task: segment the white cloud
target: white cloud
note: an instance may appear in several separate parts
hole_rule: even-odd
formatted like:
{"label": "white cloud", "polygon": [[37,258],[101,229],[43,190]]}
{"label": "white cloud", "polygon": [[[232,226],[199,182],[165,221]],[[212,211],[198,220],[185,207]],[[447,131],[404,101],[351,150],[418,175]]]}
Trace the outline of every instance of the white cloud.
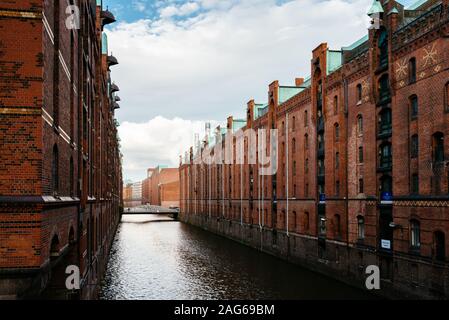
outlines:
{"label": "white cloud", "polygon": [[[139,180],[143,179],[147,168],[154,167],[158,165],[168,165],[174,167],[179,166],[179,155],[183,155],[187,150],[186,146],[193,145],[195,133],[204,133],[205,121],[194,121],[177,118],[170,119],[160,116],[143,123],[123,122],[119,128],[119,133],[121,141],[124,158],[123,168],[126,173],[126,179]],[[213,129],[219,124],[214,121],[210,121]]]}
{"label": "white cloud", "polygon": [[[198,0],[181,5],[176,1],[168,1],[167,5],[159,7],[161,19],[142,20],[131,23],[119,23],[113,30],[108,32],[110,48],[121,64],[113,69],[112,76],[121,89],[122,107],[117,113],[119,120],[131,122],[122,126],[126,128],[132,122],[141,123],[160,115],[166,118],[198,119],[212,119],[224,121],[228,115],[244,116],[247,101],[252,98],[265,103],[268,84],[277,79],[283,84],[293,84],[294,77],[309,76],[310,70],[311,50],[322,42],[327,42],[333,50],[348,45],[367,33],[367,19],[366,12],[373,0],[293,0],[280,4],[275,0]],[[136,167],[142,158],[132,160],[127,154],[130,137],[122,137],[123,151],[128,164],[125,168],[125,175]],[[155,149],[148,153],[147,161],[162,160]],[[157,135],[162,142],[166,140],[164,136]],[[186,15],[183,19],[174,17],[179,15]],[[190,147],[187,142],[182,149]],[[197,15],[189,16],[194,11]],[[137,135],[134,140],[141,139]]]}

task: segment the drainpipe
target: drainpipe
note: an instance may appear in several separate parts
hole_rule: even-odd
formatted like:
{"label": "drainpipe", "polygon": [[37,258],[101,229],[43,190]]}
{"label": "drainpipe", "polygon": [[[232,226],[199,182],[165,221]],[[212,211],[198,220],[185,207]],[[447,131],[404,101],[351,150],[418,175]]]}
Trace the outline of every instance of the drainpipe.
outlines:
{"label": "drainpipe", "polygon": [[285,137],[286,143],[286,155],[285,159],[286,163],[286,233],[288,238],[289,236],[289,148],[288,121],[288,112],[286,112],[286,139]]}

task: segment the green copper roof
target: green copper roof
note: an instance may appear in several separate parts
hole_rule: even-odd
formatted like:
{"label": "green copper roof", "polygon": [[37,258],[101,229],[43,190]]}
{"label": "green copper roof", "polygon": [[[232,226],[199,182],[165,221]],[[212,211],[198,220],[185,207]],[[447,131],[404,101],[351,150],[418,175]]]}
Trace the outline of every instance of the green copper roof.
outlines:
{"label": "green copper roof", "polygon": [[396,7],[391,8],[393,9],[388,13],[388,15],[393,14],[399,14],[399,12]]}
{"label": "green copper roof", "polygon": [[327,50],[327,75],[328,75],[341,67],[342,63],[342,52],[340,51]]}
{"label": "green copper roof", "polygon": [[407,10],[415,10],[417,9],[428,1],[429,0],[418,0],[418,1],[412,4],[408,7],[407,6]]}
{"label": "green copper roof", "polygon": [[103,33],[102,36],[102,54],[108,54],[108,39],[106,33]]}
{"label": "green copper roof", "polygon": [[349,46],[345,47],[342,47],[342,50],[346,51],[350,51],[358,47],[367,41],[368,41],[369,38],[368,35],[365,35],[365,36],[361,38]]}
{"label": "green copper roof", "polygon": [[261,117],[267,113],[268,111],[268,104],[256,104],[255,107],[254,114],[254,118],[255,120]]}
{"label": "green copper roof", "polygon": [[278,103],[281,104],[288,100],[299,93],[305,89],[302,87],[294,87],[284,86],[280,86],[279,89],[279,99]]}
{"label": "green copper roof", "polygon": [[380,1],[376,0],[374,0],[373,4],[372,5],[367,14],[370,16],[371,15],[378,13],[384,13],[384,10]]}
{"label": "green copper roof", "polygon": [[96,0],[97,6],[102,6],[102,0]]}
{"label": "green copper roof", "polygon": [[246,126],[246,120],[238,119],[234,120],[233,119],[233,123],[232,128],[234,133],[241,129],[242,128]]}

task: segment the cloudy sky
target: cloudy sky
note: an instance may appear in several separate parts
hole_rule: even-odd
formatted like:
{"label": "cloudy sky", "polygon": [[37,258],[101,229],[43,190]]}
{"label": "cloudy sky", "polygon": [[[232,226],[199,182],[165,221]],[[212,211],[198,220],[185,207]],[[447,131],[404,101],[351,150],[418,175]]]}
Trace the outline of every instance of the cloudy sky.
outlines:
{"label": "cloudy sky", "polygon": [[[146,168],[160,164],[178,166],[178,158],[193,142],[194,133],[203,131],[204,123],[209,120],[214,124],[223,123],[228,116],[242,117],[245,113],[246,102],[253,98],[258,102],[265,102],[269,83],[276,79],[286,85],[293,85],[295,77],[304,77],[310,74],[311,50],[322,42],[326,42],[334,50],[349,45],[365,35],[368,23],[366,13],[373,0],[155,0],[103,0],[104,6],[108,6],[119,22],[108,28],[109,50],[119,59],[120,65],[113,67],[113,78],[120,87],[121,109],[116,113],[121,125],[119,130],[124,158],[124,177],[134,181],[144,179]],[[408,4],[414,0],[403,0],[403,4]]]}

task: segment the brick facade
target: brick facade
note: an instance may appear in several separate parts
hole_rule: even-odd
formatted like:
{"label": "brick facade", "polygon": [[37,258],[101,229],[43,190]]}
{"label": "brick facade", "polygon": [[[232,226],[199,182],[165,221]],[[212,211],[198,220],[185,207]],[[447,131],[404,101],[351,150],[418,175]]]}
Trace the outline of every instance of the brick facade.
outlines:
{"label": "brick facade", "polygon": [[[269,86],[267,103],[261,104],[249,101],[245,120],[228,119],[226,128],[218,128],[215,137],[206,137],[203,143],[188,150],[180,166],[181,204],[181,219],[187,221],[359,286],[364,286],[366,266],[373,264],[381,266],[383,294],[388,296],[419,297],[449,297],[449,291],[449,109],[449,1],[429,0],[409,10],[395,1],[382,1],[380,29],[370,29],[367,36],[348,47],[335,51],[322,44],[312,51],[311,78],[295,80],[295,86],[281,86],[277,80]],[[230,141],[234,152],[239,146],[236,136],[248,129],[278,129],[277,173],[269,176],[260,175],[262,167],[248,162],[248,151],[243,165],[231,162],[208,165],[200,161],[200,152],[211,152],[212,148]],[[243,144],[263,145],[261,150],[269,154],[271,139],[251,139],[246,136]]]}
{"label": "brick facade", "polygon": [[77,296],[83,298],[95,297],[96,284],[102,277],[110,245],[120,216],[122,184],[121,162],[114,109],[118,107],[112,88],[109,67],[113,65],[115,58],[108,56],[106,36],[102,33],[103,25],[114,21],[113,17],[93,0],[75,1],[80,10],[80,29],[67,29],[66,1],[37,1],[15,0],[0,3],[0,297],[18,298],[52,294],[65,288],[64,270],[67,265],[78,265],[81,271],[82,287]]}
{"label": "brick facade", "polygon": [[151,168],[147,170],[147,178],[142,183],[142,204],[149,204],[168,208],[169,206],[179,207],[180,190],[179,181],[179,168],[172,168],[158,167],[156,168]]}

